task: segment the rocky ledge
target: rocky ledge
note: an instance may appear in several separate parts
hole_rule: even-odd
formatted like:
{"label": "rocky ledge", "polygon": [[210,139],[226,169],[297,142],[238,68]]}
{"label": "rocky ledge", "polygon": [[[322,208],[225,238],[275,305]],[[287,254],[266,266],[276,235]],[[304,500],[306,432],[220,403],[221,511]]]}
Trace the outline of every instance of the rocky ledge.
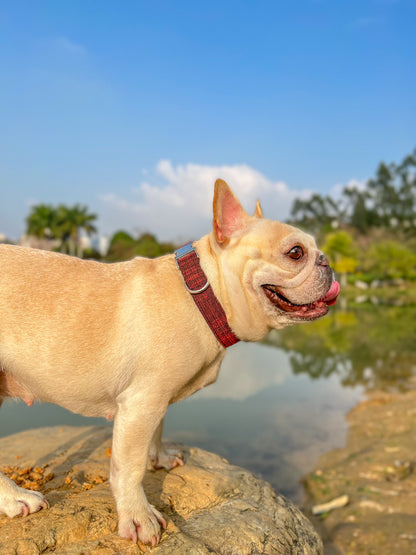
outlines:
{"label": "rocky ledge", "polygon": [[154,548],[134,544],[118,537],[116,512],[108,481],[111,438],[111,429],[95,427],[50,427],[21,433],[0,439],[1,468],[21,485],[39,489],[46,495],[51,507],[24,518],[9,519],[0,515],[0,554],[5,555],[31,555],[43,553],[78,554],[131,554],[149,552],[155,555],[188,554],[195,555],[213,553],[228,555],[261,554],[323,554],[321,540],[308,520],[292,503],[274,492],[270,485],[242,468],[232,465],[217,455],[195,448],[185,448],[186,464],[169,472],[163,470],[146,473],[144,487],[149,499],[166,517],[168,525],[159,545]]}

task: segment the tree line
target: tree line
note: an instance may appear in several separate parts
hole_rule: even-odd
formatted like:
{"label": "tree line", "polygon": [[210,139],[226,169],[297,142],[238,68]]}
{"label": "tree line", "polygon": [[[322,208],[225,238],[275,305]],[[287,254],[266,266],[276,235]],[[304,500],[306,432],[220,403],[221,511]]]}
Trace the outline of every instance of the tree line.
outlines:
{"label": "tree line", "polygon": [[61,252],[80,257],[86,256],[90,258],[102,259],[108,262],[127,260],[135,256],[142,256],[154,258],[175,250],[176,246],[171,242],[164,243],[158,241],[155,235],[145,232],[136,237],[124,231],[117,231],[111,238],[108,251],[103,257],[94,248],[83,249],[82,235],[90,236],[98,231],[93,223],[97,220],[97,215],[89,212],[88,207],[78,204],[69,207],[62,204],[56,206],[48,204],[39,204],[32,207],[26,221],[26,234],[38,239],[40,248],[57,250]]}
{"label": "tree line", "polygon": [[375,176],[367,181],[362,187],[358,185],[348,185],[343,188],[339,198],[334,198],[329,195],[323,196],[316,193],[308,199],[295,199],[291,212],[291,222],[317,233],[327,232],[335,228],[350,228],[361,234],[365,234],[374,229],[388,229],[416,235],[416,147],[413,152],[405,157],[399,164],[381,162],[377,168]]}
{"label": "tree line", "polygon": [[97,232],[94,223],[97,219],[97,215],[89,212],[86,206],[78,204],[69,207],[62,204],[55,206],[48,204],[39,204],[32,207],[26,221],[26,234],[38,238],[42,247],[49,248],[56,246],[62,252],[82,257],[83,253],[82,249],[81,236],[83,230],[88,236]]}
{"label": "tree line", "polygon": [[399,163],[389,163],[381,162],[375,172],[375,176],[362,185],[348,185],[343,188],[339,196],[313,194],[309,199],[295,199],[292,206],[290,222],[316,235],[323,250],[328,254],[334,268],[341,276],[342,281],[346,284],[348,274],[365,281],[406,279],[416,281],[416,148],[412,153],[408,155]]}
{"label": "tree line", "polygon": [[[361,185],[346,185],[338,196],[314,194],[308,199],[295,199],[288,222],[314,234],[322,248],[329,256],[334,269],[340,274],[345,286],[348,274],[368,281],[376,279],[400,279],[416,280],[416,149],[399,163],[380,163],[373,178]],[[45,248],[54,248],[73,255],[83,256],[82,239],[83,234],[90,235],[96,232],[95,223],[97,215],[89,212],[86,206],[78,204],[73,206],[40,204],[32,207],[26,221],[26,229],[28,234],[36,237],[45,243]],[[117,231],[110,240],[109,249],[103,260],[110,262],[129,259],[135,256],[155,257],[174,251],[176,247],[172,242],[160,243],[153,234],[147,232],[134,236],[124,231]],[[90,257],[101,258],[98,253],[91,250],[86,255]]]}
{"label": "tree line", "polygon": [[124,231],[118,231],[113,236],[110,242],[108,253],[105,258],[107,262],[112,262],[131,259],[135,256],[142,256],[150,258],[154,258],[166,254],[174,252],[177,246],[170,242],[159,242],[155,235],[147,232],[143,233],[136,237]]}

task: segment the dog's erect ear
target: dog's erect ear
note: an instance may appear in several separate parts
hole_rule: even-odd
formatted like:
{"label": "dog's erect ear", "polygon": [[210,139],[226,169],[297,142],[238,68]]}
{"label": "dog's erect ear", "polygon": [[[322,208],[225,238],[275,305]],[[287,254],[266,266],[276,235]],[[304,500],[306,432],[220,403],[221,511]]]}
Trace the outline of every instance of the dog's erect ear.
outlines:
{"label": "dog's erect ear", "polygon": [[213,206],[213,229],[218,243],[226,245],[233,234],[243,229],[248,221],[249,217],[242,207],[239,201],[235,196],[226,182],[218,178],[215,184],[215,188]]}
{"label": "dog's erect ear", "polygon": [[259,218],[263,218],[263,212],[260,203],[259,199],[258,201],[257,199],[256,206],[254,214],[254,217]]}

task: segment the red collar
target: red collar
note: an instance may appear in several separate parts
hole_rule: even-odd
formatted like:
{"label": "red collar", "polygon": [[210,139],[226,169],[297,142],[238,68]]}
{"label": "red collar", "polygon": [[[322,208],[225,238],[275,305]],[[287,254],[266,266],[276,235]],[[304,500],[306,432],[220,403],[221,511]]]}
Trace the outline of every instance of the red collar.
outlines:
{"label": "red collar", "polygon": [[175,260],[177,265],[183,276],[186,288],[217,339],[224,347],[228,347],[240,341],[230,328],[224,311],[220,303],[216,297],[208,280],[200,265],[199,257],[194,246],[190,242],[175,252]]}

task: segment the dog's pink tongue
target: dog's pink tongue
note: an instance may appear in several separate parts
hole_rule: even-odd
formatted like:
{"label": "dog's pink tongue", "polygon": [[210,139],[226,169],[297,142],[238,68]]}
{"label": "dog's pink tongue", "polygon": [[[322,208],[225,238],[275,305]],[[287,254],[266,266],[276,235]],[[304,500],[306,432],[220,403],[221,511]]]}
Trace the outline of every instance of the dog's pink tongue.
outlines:
{"label": "dog's pink tongue", "polygon": [[337,297],[340,291],[340,286],[338,282],[334,281],[332,284],[330,289],[322,300],[328,305],[332,305],[336,303]]}

